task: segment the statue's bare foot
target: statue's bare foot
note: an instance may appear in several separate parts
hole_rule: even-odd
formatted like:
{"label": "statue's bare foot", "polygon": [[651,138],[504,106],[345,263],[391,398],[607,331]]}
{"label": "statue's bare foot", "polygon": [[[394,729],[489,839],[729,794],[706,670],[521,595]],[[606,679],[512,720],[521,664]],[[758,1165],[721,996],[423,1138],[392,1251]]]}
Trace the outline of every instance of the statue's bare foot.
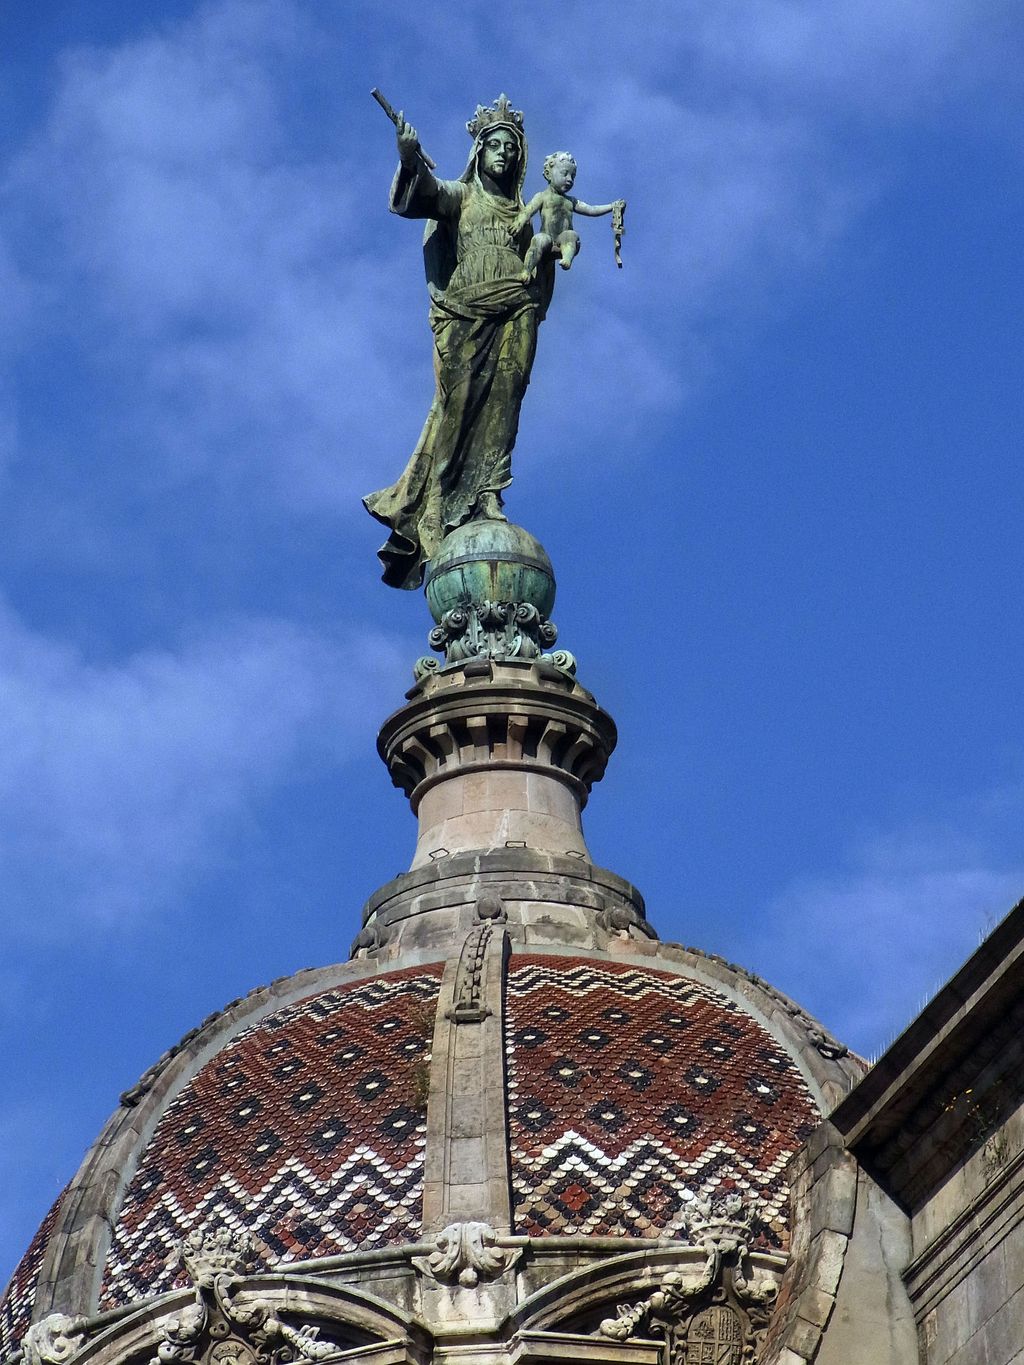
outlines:
{"label": "statue's bare foot", "polygon": [[478,500],[478,509],[481,519],[501,521],[508,521],[507,517],[502,510],[499,495],[491,490],[481,494]]}

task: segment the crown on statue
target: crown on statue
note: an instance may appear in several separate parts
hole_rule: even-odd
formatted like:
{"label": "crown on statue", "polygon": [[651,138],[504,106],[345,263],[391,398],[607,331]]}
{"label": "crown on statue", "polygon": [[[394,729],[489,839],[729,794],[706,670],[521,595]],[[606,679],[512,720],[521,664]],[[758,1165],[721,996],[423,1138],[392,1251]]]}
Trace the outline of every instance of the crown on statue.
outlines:
{"label": "crown on statue", "polygon": [[503,92],[491,107],[478,105],[474,116],[467,124],[467,130],[474,139],[490,127],[497,126],[512,127],[521,131],[523,127],[523,111],[513,109],[507,96]]}

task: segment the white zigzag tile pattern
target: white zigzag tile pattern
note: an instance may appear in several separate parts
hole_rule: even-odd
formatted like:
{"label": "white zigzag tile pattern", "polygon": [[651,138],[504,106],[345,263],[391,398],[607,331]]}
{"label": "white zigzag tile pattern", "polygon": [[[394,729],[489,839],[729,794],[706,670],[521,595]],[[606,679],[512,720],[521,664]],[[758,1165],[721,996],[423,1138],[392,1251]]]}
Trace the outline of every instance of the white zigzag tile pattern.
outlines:
{"label": "white zigzag tile pattern", "polygon": [[239,1032],[190,1082],[163,1113],[124,1198],[105,1268],[101,1305],[108,1309],[172,1287],[180,1273],[176,1250],[185,1233],[212,1218],[249,1231],[269,1261],[278,1263],[416,1239],[421,1220],[425,1107],[421,1070],[427,1065],[440,973],[440,966],[412,969],[329,990],[284,1008]]}
{"label": "white zigzag tile pattern", "polygon": [[[765,1170],[758,1170],[725,1142],[712,1142],[696,1160],[686,1162],[663,1141],[640,1139],[613,1157],[570,1128],[538,1158],[522,1149],[512,1148],[512,1162],[531,1168],[531,1195],[535,1212],[563,1223],[558,1230],[567,1235],[644,1235],[650,1222],[651,1190],[662,1187],[679,1206],[658,1224],[659,1233],[681,1236],[687,1225],[689,1205],[694,1198],[714,1195],[724,1182],[745,1195],[748,1207],[756,1203],[761,1220],[784,1225],[788,1190],[777,1186],[777,1179],[793,1153],[784,1150]],[[572,1221],[565,1218],[566,1181],[604,1196],[589,1202]],[[562,1191],[559,1201],[548,1198],[554,1188]]]}
{"label": "white zigzag tile pattern", "polygon": [[[303,1163],[289,1159],[258,1189],[250,1190],[234,1177],[224,1174],[194,1207],[182,1202],[170,1191],[163,1192],[155,1209],[134,1228],[131,1259],[122,1261],[113,1251],[107,1261],[108,1293],[113,1300],[118,1282],[130,1283],[132,1269],[142,1259],[158,1256],[168,1267],[162,1283],[153,1284],[151,1293],[172,1287],[177,1269],[177,1244],[186,1232],[209,1221],[251,1231],[256,1247],[277,1263],[286,1263],[311,1254],[306,1246],[298,1244],[279,1249],[281,1226],[300,1229],[307,1222],[315,1227],[317,1236],[338,1251],[355,1249],[357,1244],[348,1233],[349,1217],[357,1203],[381,1211],[379,1223],[358,1245],[386,1245],[395,1226],[404,1231],[415,1219],[422,1191],[415,1181],[422,1168],[423,1136],[418,1138],[416,1159],[404,1168],[394,1168],[371,1148],[360,1147],[325,1180],[317,1178]],[[272,1245],[260,1235],[273,1226]]]}
{"label": "white zigzag tile pattern", "polygon": [[648,969],[640,970],[624,965],[597,962],[590,959],[537,958],[527,959],[516,957],[513,963],[514,975],[510,972],[508,986],[509,996],[523,997],[552,986],[577,996],[586,996],[598,991],[611,991],[636,999],[654,994],[672,999],[680,1005],[700,998],[721,1006],[727,1003],[722,995],[705,984],[690,978],[673,976]]}
{"label": "white zigzag tile pattern", "polygon": [[783,1248],[788,1241],[788,1189],[783,1175],[789,1160],[812,1130],[818,1116],[796,1064],[752,1016],[703,982],[631,964],[516,954],[509,967],[506,1022],[511,1166],[517,1229],[531,1234],[680,1235],[686,1227],[690,1202],[728,1191],[739,1192],[752,1212],[756,1245]]}

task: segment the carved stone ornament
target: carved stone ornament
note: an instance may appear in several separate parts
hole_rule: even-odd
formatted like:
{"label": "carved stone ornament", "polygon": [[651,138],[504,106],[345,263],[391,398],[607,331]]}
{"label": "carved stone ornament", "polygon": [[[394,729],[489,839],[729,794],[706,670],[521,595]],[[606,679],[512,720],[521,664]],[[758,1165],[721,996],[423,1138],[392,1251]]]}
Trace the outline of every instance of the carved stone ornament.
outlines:
{"label": "carved stone ornament", "polygon": [[621,1342],[641,1335],[663,1340],[665,1365],[697,1365],[708,1361],[718,1365],[752,1365],[757,1361],[778,1287],[774,1277],[752,1275],[748,1255],[749,1219],[738,1196],[732,1195],[716,1201],[696,1201],[690,1227],[692,1240],[707,1254],[703,1270],[696,1275],[674,1270],[663,1275],[654,1291],[638,1303],[618,1305],[615,1317],[600,1322],[599,1334]]}
{"label": "carved stone ornament", "polygon": [[191,1232],[181,1245],[182,1260],[195,1289],[195,1302],[159,1321],[162,1336],[149,1365],[176,1365],[194,1362],[208,1365],[283,1365],[287,1362],[323,1362],[338,1356],[343,1348],[320,1339],[316,1325],[293,1325],[280,1319],[269,1302],[256,1295],[239,1293],[242,1278],[258,1268],[248,1233],[208,1226]]}
{"label": "carved stone ornament", "polygon": [[87,1332],[86,1319],[55,1312],[29,1328],[22,1343],[24,1365],[63,1365],[71,1361],[84,1344]]}
{"label": "carved stone ornament", "polygon": [[417,1259],[415,1263],[421,1270],[443,1283],[456,1283],[465,1288],[473,1288],[482,1280],[490,1280],[499,1277],[519,1258],[520,1252],[515,1249],[505,1249],[496,1245],[497,1234],[491,1226],[483,1222],[470,1221],[448,1225],[435,1236],[434,1249],[427,1257]]}
{"label": "carved stone ornament", "polygon": [[484,601],[455,607],[445,612],[440,621],[429,633],[429,646],[438,653],[443,652],[447,663],[460,662],[474,658],[518,658],[531,659],[541,657],[557,638],[557,628],[530,602],[500,602]]}
{"label": "carved stone ornament", "polygon": [[[447,1012],[447,1017],[457,1024],[480,1022],[491,1014],[491,1010],[483,1002],[483,976],[487,951],[492,935],[492,921],[487,921],[478,925],[468,934],[462,949],[456,975],[452,1006]],[[467,1224],[476,1227],[485,1225]]]}
{"label": "carved stone ornament", "polygon": [[504,902],[500,895],[492,891],[483,891],[477,899],[475,910],[477,920],[482,923],[490,922],[497,923],[507,923],[508,915]]}
{"label": "carved stone ornament", "polygon": [[390,932],[387,926],[373,922],[363,926],[353,941],[350,951],[350,958],[375,956],[388,942],[391,936]]}
{"label": "carved stone ornament", "polygon": [[601,910],[597,916],[597,923],[608,935],[623,938],[628,938],[631,929],[644,927],[641,917],[633,906],[625,905],[614,905]]}

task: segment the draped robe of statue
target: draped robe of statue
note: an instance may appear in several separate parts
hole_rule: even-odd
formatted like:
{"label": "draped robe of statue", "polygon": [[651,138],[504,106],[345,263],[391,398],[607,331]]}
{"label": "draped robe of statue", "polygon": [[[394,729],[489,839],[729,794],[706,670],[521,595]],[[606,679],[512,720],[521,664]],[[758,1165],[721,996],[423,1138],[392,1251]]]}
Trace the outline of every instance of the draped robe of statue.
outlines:
{"label": "draped robe of statue", "polygon": [[422,163],[410,169],[400,166],[391,188],[390,209],[401,217],[429,219],[424,238],[424,256],[431,303],[429,319],[434,339],[435,394],[421,436],[402,475],[395,484],[363,499],[368,511],[391,530],[390,537],[379,553],[388,585],[413,589],[422,582],[424,567],[449,531],[480,515],[480,499],[486,493],[498,494],[511,483],[511,454],[517,434],[520,410],[534,360],[538,324],[550,295],[551,276],[530,287],[523,278],[523,259],[533,232],[528,224],[512,237],[510,230],[520,209],[527,148],[520,128],[511,127],[521,146],[514,193],[509,200],[486,191],[477,172],[483,140],[499,125],[491,124],[477,136],[466,172],[459,181],[437,180]]}

